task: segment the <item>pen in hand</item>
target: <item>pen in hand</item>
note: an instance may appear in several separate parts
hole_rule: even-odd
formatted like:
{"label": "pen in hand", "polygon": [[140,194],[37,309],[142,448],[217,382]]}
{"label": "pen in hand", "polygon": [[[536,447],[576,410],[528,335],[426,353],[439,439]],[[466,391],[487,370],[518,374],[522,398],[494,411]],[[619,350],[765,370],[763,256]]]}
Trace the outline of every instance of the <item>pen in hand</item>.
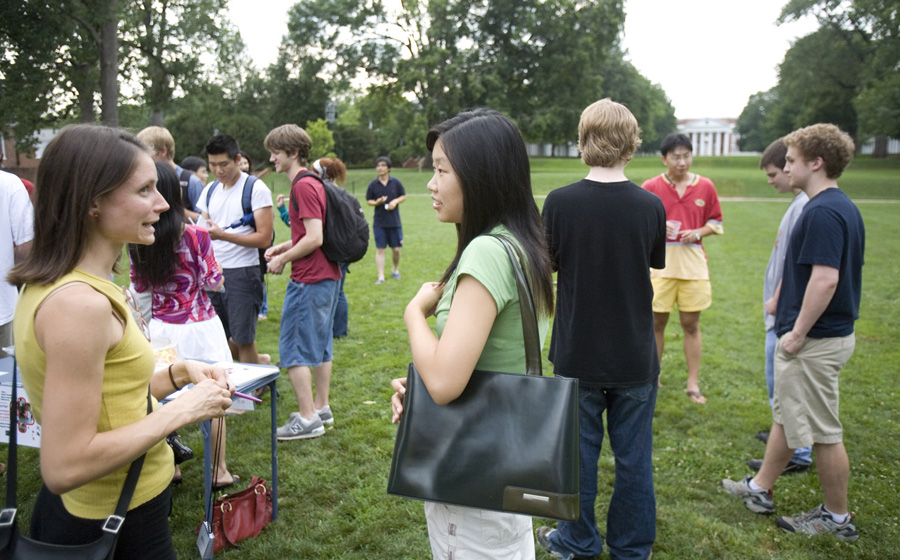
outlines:
{"label": "pen in hand", "polygon": [[235,391],[233,394],[233,396],[246,399],[251,401],[254,402],[260,403],[263,401],[262,400],[254,396]]}

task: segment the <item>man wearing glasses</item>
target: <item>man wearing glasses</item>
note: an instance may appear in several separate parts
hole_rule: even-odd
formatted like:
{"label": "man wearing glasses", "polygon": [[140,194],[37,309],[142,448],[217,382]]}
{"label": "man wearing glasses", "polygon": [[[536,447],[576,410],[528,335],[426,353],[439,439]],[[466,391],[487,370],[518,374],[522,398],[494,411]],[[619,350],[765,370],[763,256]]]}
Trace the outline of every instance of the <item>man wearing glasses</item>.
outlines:
{"label": "man wearing glasses", "polygon": [[688,372],[686,394],[696,405],[707,402],[699,387],[699,375],[702,352],[702,341],[699,323],[701,311],[710,307],[712,299],[709,271],[702,239],[710,234],[722,234],[722,212],[713,181],[689,171],[692,164],[692,143],[685,134],[670,134],[661,143],[661,162],[668,168],[666,172],[645,182],[643,188],[659,196],[666,208],[666,267],[661,270],[652,269],[654,327],[658,353],[661,361],[664,347],[665,329],[670,315],[677,303],[684,340],[683,344]]}

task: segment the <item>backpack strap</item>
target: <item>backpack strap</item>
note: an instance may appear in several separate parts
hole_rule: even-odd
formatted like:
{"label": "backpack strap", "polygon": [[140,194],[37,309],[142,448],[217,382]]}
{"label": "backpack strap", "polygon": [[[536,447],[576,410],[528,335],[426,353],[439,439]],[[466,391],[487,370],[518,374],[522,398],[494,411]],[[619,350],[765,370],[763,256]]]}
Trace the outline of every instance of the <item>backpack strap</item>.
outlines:
{"label": "backpack strap", "polygon": [[[298,174],[293,180],[292,185],[295,184],[301,179],[305,177],[312,177],[319,181],[324,188],[325,183],[323,179],[318,175],[308,170],[305,170]],[[291,195],[292,189],[289,192],[290,203],[295,212],[299,212],[299,209],[297,203]]]}
{"label": "backpack strap", "polygon": [[208,190],[207,191],[206,203],[207,209],[207,213],[209,209],[209,206],[212,194],[215,189],[220,183],[218,180],[215,180],[210,186]]}
{"label": "backpack strap", "polygon": [[186,208],[191,211],[195,211],[194,206],[190,198],[189,191],[190,179],[192,172],[186,169],[182,169],[179,179],[182,193],[182,199]]}
{"label": "backpack strap", "polygon": [[[244,185],[242,193],[242,208],[244,214],[253,214],[252,203],[252,197],[253,187],[257,179],[255,176],[249,175]],[[254,228],[255,230],[255,223]]]}
{"label": "backpack strap", "polygon": [[[243,214],[252,214],[252,197],[253,187],[258,178],[249,174],[243,188],[241,201]],[[221,183],[216,179],[209,188],[207,194],[206,200],[207,212],[209,209],[209,205],[214,189]],[[255,224],[250,224],[255,228]]]}

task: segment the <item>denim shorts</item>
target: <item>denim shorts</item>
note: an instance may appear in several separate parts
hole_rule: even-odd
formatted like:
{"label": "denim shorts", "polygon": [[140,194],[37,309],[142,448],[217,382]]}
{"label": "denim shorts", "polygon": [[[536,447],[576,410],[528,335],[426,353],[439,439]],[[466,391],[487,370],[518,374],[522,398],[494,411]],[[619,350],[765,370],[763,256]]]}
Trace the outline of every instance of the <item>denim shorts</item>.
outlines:
{"label": "denim shorts", "polygon": [[373,226],[373,235],[375,239],[376,248],[382,249],[388,246],[395,248],[400,248],[402,245],[403,236],[401,227],[387,227]]}
{"label": "denim shorts", "polygon": [[323,280],[317,283],[305,284],[291,280],[286,289],[283,305],[279,349],[281,365],[285,368],[300,366],[316,367],[333,359],[333,328],[334,314],[339,292],[339,283],[334,280]]}

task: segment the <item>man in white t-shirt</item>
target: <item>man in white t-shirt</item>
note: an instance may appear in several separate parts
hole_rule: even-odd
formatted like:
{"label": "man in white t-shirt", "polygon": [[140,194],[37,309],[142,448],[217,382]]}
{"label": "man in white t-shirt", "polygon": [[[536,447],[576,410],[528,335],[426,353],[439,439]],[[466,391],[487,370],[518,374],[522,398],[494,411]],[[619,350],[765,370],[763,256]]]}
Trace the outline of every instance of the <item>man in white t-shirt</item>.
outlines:
{"label": "man in white t-shirt", "polygon": [[[207,223],[215,254],[222,267],[225,278],[225,290],[209,294],[217,313],[222,319],[235,359],[245,363],[269,363],[269,355],[258,353],[255,341],[256,327],[263,294],[263,285],[259,249],[268,248],[271,242],[274,223],[271,191],[262,181],[248,175],[240,170],[240,149],[236,140],[227,134],[217,134],[208,141],[206,149],[210,170],[217,179],[205,187],[196,205]],[[247,181],[251,181],[249,207],[245,213],[244,192]]]}
{"label": "man in white t-shirt", "polygon": [[[34,211],[25,186],[18,177],[5,171],[0,171],[0,274],[2,278],[0,282],[0,347],[12,346],[12,324],[18,293],[16,286],[6,282],[6,276],[15,264],[19,263],[27,256],[33,237]],[[1,349],[0,356],[5,356]]]}

